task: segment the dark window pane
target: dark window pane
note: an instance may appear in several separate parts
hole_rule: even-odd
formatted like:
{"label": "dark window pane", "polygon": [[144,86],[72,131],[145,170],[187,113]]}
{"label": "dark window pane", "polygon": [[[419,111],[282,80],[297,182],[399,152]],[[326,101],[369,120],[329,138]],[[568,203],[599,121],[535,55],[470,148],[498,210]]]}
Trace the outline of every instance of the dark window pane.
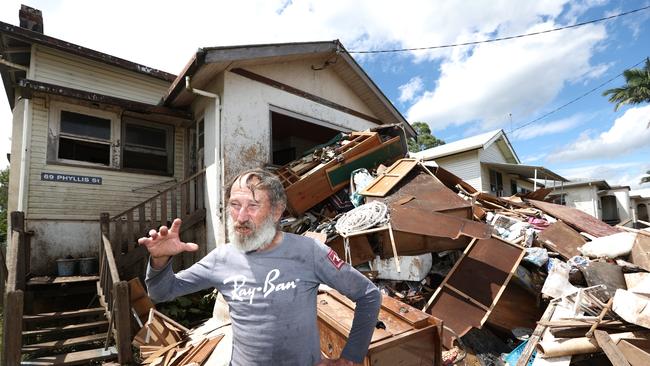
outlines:
{"label": "dark window pane", "polygon": [[123,167],[126,168],[146,170],[167,173],[167,156],[131,151],[125,149],[123,157]]}
{"label": "dark window pane", "polygon": [[61,111],[61,132],[90,137],[109,140],[111,131],[111,121],[108,119],[101,118],[68,111]]}
{"label": "dark window pane", "polygon": [[127,124],[126,129],[125,144],[135,144],[137,145],[154,147],[164,149],[166,148],[166,130],[162,129],[139,125]]}
{"label": "dark window pane", "polygon": [[65,159],[89,162],[102,164],[108,166],[110,162],[110,145],[64,138],[63,137],[59,139],[59,148],[58,157],[61,159]]}

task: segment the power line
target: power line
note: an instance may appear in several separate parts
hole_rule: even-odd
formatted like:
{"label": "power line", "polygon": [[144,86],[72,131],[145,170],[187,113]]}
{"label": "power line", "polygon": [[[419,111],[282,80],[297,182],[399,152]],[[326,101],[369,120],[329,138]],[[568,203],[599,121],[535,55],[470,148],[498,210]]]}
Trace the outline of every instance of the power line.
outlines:
{"label": "power line", "polygon": [[362,54],[385,53],[391,53],[412,51],[425,50],[440,49],[489,43],[527,37],[564,30],[579,27],[590,24],[609,20],[649,9],[650,5],[644,7],[621,13],[609,16],[580,23],[547,30],[504,37],[485,40],[443,45],[422,47],[396,49],[378,50],[347,51],[351,54]]}
{"label": "power line", "polygon": [[[602,83],[579,96],[562,105],[547,113],[533,120],[523,124],[512,130],[507,133],[511,133],[529,125],[539,121],[545,118],[574,103],[599,89],[615,80],[619,77],[624,75],[624,71]],[[645,58],[639,62],[632,66],[627,69],[632,69],[644,62],[645,62]]]}

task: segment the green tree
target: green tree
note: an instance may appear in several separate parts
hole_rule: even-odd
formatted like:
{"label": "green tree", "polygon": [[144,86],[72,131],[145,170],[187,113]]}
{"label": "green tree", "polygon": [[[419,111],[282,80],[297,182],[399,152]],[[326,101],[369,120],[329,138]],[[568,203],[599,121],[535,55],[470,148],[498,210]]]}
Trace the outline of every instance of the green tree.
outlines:
{"label": "green tree", "polygon": [[409,139],[408,143],[409,151],[412,152],[416,152],[420,151],[445,144],[445,141],[437,138],[431,134],[431,131],[427,123],[423,122],[415,122],[411,124],[418,134],[417,139],[413,138]]}
{"label": "green tree", "polygon": [[622,105],[629,104],[637,104],[650,102],[650,58],[646,58],[645,65],[643,68],[625,70],[623,74],[626,82],[626,85],[616,88],[609,89],[603,92],[604,97],[609,95],[609,102],[615,103],[615,110],[618,110]]}
{"label": "green tree", "polygon": [[7,237],[7,216],[8,202],[9,180],[9,167],[8,167],[1,171],[0,172],[0,244],[6,243]]}

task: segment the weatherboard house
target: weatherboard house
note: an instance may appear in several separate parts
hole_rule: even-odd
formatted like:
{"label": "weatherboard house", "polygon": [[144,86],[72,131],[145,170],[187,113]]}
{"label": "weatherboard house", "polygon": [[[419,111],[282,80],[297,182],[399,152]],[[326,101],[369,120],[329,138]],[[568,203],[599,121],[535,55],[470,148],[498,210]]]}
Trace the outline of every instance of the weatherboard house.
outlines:
{"label": "weatherboard house", "polygon": [[550,170],[541,166],[535,166],[522,164],[504,130],[498,129],[444,144],[439,146],[421,151],[412,155],[426,161],[434,161],[439,166],[458,176],[478,191],[489,193],[496,196],[509,196],[533,191],[544,186],[544,182],[566,182],[566,179]]}
{"label": "weatherboard house", "polygon": [[408,134],[415,134],[404,118],[338,41],[202,48],[195,53],[178,76],[45,35],[40,11],[23,6],[19,26],[0,22],[0,72],[13,114],[9,211],[23,211],[25,230],[30,239],[29,271],[33,274],[51,274],[57,271],[56,260],[67,257],[96,257],[103,239],[99,232],[109,233],[115,256],[124,256],[118,263],[124,268],[141,270],[144,256],[134,239],[144,234],[149,227],[164,224],[175,217],[182,217],[191,239],[203,244],[199,257],[224,239],[224,184],[242,169],[267,165],[283,165],[314,146],[326,142],[339,132],[362,130],[390,124],[403,124]]}

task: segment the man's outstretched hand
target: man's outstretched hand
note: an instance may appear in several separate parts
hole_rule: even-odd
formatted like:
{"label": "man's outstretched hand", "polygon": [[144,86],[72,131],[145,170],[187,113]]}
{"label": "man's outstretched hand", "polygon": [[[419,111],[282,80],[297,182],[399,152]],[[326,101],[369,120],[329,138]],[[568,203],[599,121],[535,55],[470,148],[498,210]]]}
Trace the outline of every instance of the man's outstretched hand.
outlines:
{"label": "man's outstretched hand", "polygon": [[164,267],[172,256],[186,251],[191,252],[198,250],[198,245],[193,243],[185,243],[180,240],[181,219],[176,218],[173,222],[170,229],[165,226],[161,226],[158,231],[152,228],[149,232],[149,237],[143,237],[138,239],[138,243],[146,247],[151,257],[151,264],[153,268],[160,269]]}

